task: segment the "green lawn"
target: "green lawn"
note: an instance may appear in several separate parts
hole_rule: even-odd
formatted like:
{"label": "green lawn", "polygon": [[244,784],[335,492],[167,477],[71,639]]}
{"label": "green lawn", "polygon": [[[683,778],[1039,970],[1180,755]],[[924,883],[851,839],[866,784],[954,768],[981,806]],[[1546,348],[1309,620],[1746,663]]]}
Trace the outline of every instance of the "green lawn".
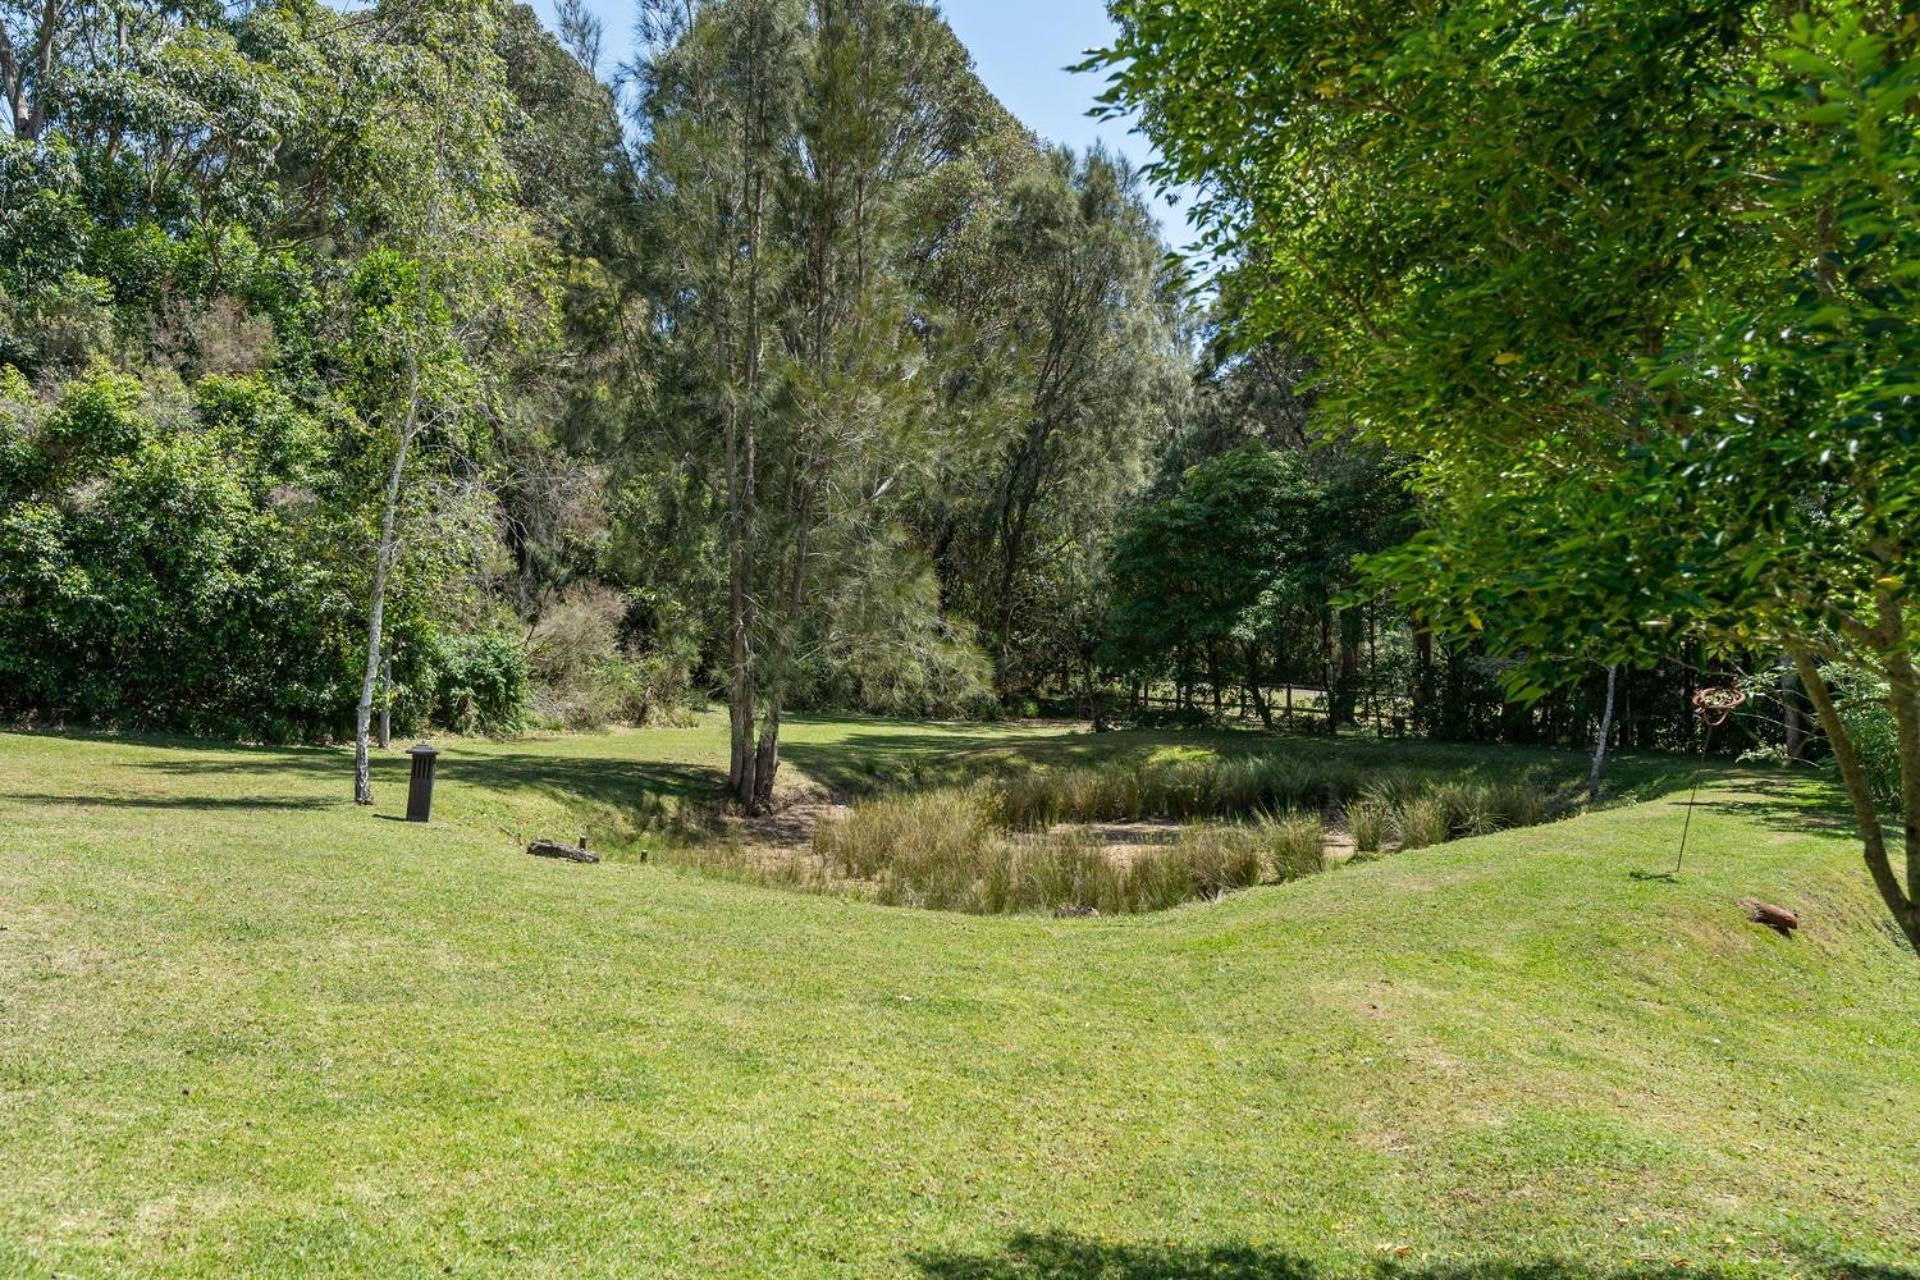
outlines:
{"label": "green lawn", "polygon": [[[347,754],[0,734],[0,1273],[26,1275],[885,1276],[954,1280],[1302,1280],[1351,1274],[1435,1280],[1766,1274],[1908,1280],[1920,1275],[1920,964],[1893,943],[1847,836],[1804,783],[1730,775],[1708,791],[1678,883],[1631,877],[1670,863],[1684,791],[1551,825],[1448,845],[1157,915],[1107,920],[956,917],[755,888],[636,858],[683,841],[724,754],[723,724],[688,729],[448,747],[434,825],[402,824],[404,756],[380,761],[378,812],[351,806]],[[815,722],[795,726],[788,761],[842,790],[1116,753],[1249,747],[1251,736],[1070,735],[1058,729]],[[1547,755],[1311,741],[1301,747],[1497,770]],[[621,856],[590,868],[526,858],[518,843],[583,827]],[[1750,894],[1799,907],[1808,925],[1792,942],[1745,924],[1734,899]],[[1649,797],[1686,780],[1668,761],[1627,761],[1622,781]]]}

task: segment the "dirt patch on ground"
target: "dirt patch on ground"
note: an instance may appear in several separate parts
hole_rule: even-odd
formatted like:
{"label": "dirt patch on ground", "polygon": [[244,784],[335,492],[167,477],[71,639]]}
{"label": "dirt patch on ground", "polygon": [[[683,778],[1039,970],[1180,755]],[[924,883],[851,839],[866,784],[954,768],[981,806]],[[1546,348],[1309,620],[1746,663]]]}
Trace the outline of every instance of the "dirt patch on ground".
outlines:
{"label": "dirt patch on ground", "polygon": [[822,823],[845,816],[851,809],[844,798],[817,786],[777,786],[771,807],[766,813],[751,817],[736,813],[723,814],[718,821],[728,858],[743,860],[770,872],[813,860],[813,835]]}
{"label": "dirt patch on ground", "polygon": [[848,805],[825,793],[807,793],[788,797],[784,803],[777,802],[767,813],[756,817],[730,816],[725,821],[731,833],[743,844],[782,850],[810,849],[815,831],[823,822],[843,816],[850,810]]}
{"label": "dirt patch on ground", "polygon": [[1182,824],[1169,820],[1147,820],[1056,824],[1045,833],[1016,833],[1014,838],[1031,841],[1079,833],[1102,849],[1106,856],[1118,865],[1130,865],[1134,859],[1171,846],[1178,842]]}

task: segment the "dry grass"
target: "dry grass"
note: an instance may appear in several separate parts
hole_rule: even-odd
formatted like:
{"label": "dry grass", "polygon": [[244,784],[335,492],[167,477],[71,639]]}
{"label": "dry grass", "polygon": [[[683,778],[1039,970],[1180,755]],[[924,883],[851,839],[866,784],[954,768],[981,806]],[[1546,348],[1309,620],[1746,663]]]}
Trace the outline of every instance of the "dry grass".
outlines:
{"label": "dry grass", "polygon": [[1010,831],[999,824],[992,791],[972,789],[938,791],[879,800],[821,824],[814,834],[811,864],[796,864],[786,882],[820,887],[862,884],[876,901],[987,915],[1032,912],[1124,914],[1152,911],[1262,883],[1293,879],[1322,869],[1323,827],[1317,815],[1293,813],[1247,823],[1190,825],[1169,845],[1144,847],[1116,856],[1093,832],[1070,826],[1042,832]]}
{"label": "dry grass", "polygon": [[[1038,911],[1124,913],[1156,910],[1264,882],[1290,880],[1323,869],[1327,836],[1319,813],[1344,809],[1357,852],[1378,853],[1391,833],[1402,849],[1417,849],[1470,835],[1535,824],[1563,811],[1550,792],[1533,780],[1490,782],[1442,778],[1401,768],[1365,774],[1346,764],[1271,755],[1036,770],[979,784],[876,799],[822,825],[814,834],[811,861],[794,861],[774,878],[804,887],[858,887],[882,902],[985,914]],[[1170,846],[1115,853],[1083,825],[1156,821],[1188,823]]]}

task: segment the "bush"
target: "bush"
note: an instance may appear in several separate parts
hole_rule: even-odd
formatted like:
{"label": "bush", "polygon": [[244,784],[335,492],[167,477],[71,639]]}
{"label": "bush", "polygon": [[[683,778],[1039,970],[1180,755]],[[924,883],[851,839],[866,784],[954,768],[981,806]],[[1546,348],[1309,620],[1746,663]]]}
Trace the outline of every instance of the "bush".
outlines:
{"label": "bush", "polygon": [[540,723],[568,729],[598,729],[614,723],[640,724],[679,723],[689,719],[685,706],[695,654],[692,644],[680,643],[638,653],[622,645],[620,636],[628,614],[628,602],[617,590],[591,586],[570,591],[540,618],[529,646],[529,666],[533,681],[531,706]]}
{"label": "bush", "polygon": [[434,723],[458,733],[500,736],[516,733],[523,729],[528,689],[528,674],[525,651],[515,639],[497,631],[455,636],[437,643],[434,659]]}
{"label": "bush", "polygon": [[52,405],[27,404],[31,392],[15,377],[0,388],[0,637],[0,715],[277,740],[318,737],[339,726],[353,701],[353,637],[364,616],[351,564],[338,557],[327,525],[266,494],[280,460],[267,445],[280,438],[265,420],[286,407],[259,397],[228,396],[216,417],[202,421],[184,399],[156,407],[132,379],[100,369],[67,385]]}

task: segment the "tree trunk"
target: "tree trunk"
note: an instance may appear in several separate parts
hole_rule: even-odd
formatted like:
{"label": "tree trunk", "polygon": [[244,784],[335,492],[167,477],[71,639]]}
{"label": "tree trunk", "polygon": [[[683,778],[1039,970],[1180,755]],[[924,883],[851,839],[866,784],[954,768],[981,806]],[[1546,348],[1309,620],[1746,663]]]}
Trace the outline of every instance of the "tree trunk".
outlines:
{"label": "tree trunk", "polygon": [[1340,723],[1351,725],[1356,723],[1355,713],[1358,700],[1360,643],[1363,637],[1362,616],[1353,608],[1343,608],[1339,614],[1337,625],[1338,635],[1339,673],[1337,677],[1337,696],[1331,698],[1330,715]]}
{"label": "tree trunk", "polygon": [[756,816],[765,813],[771,808],[774,785],[779,765],[779,742],[781,715],[778,702],[774,700],[769,707],[762,722],[755,752],[753,785],[748,807],[749,813]]}
{"label": "tree trunk", "polygon": [[1804,743],[1805,734],[1801,709],[1796,693],[1796,677],[1791,657],[1783,653],[1779,665],[1779,699],[1781,704],[1784,736],[1784,757],[1789,764],[1802,762],[1805,754]]}
{"label": "tree trunk", "polygon": [[1411,700],[1412,719],[1418,730],[1429,733],[1433,730],[1431,707],[1433,695],[1433,662],[1434,656],[1433,633],[1421,625],[1417,616],[1409,618],[1413,629],[1415,668]]}
{"label": "tree trunk", "polygon": [[[1920,911],[1902,887],[1889,859],[1884,833],[1861,762],[1810,651],[1798,641],[1788,641],[1787,649],[1803,688],[1820,719],[1861,832],[1863,851],[1871,879],[1913,950],[1920,954]],[[1909,875],[1920,855],[1920,846],[1913,845],[1915,816],[1907,815]],[[1913,782],[1903,763],[1903,790],[1913,790]]]}
{"label": "tree trunk", "polygon": [[416,362],[410,367],[408,405],[396,453],[386,484],[380,537],[372,579],[368,639],[361,692],[356,713],[354,800],[359,805],[373,804],[370,780],[369,740],[374,690],[381,660],[385,594],[397,547],[397,513],[406,460],[418,425],[419,372]]}
{"label": "tree trunk", "polygon": [[1210,637],[1207,643],[1206,657],[1212,710],[1215,717],[1220,717],[1222,710],[1222,693],[1217,639]]}
{"label": "tree trunk", "polygon": [[378,723],[378,745],[383,751],[389,749],[391,744],[392,662],[391,652],[383,655],[381,686],[382,695]]}
{"label": "tree trunk", "polygon": [[1249,695],[1265,729],[1271,731],[1274,727],[1271,709],[1261,689],[1262,673],[1258,644],[1249,642],[1245,647],[1247,670],[1246,690]]}
{"label": "tree trunk", "polygon": [[[751,809],[759,790],[754,739],[757,678],[755,649],[757,616],[751,581],[758,510],[755,419],[760,397],[760,279],[766,191],[761,155],[765,86],[760,77],[760,23],[748,23],[756,44],[746,56],[747,80],[745,109],[740,113],[741,207],[744,211],[745,282],[735,275],[738,254],[727,254],[728,297],[723,323],[716,328],[716,367],[727,380],[725,411],[729,562],[730,670],[729,704],[731,737],[729,788],[735,800]],[[729,328],[738,304],[741,330],[736,343]]]}
{"label": "tree trunk", "polygon": [[1589,781],[1589,804],[1595,805],[1599,804],[1602,794],[1602,780],[1613,723],[1618,672],[1618,664],[1607,667],[1606,695],[1602,719],[1596,741]]}
{"label": "tree trunk", "polygon": [[1375,725],[1376,733],[1380,732],[1381,713],[1378,694],[1377,641],[1377,607],[1369,603],[1367,607],[1367,655],[1366,710]]}
{"label": "tree trunk", "polygon": [[1899,605],[1883,593],[1881,603],[1882,625],[1889,638],[1886,661],[1890,693],[1889,702],[1894,715],[1897,731],[1906,885],[1906,930],[1916,949],[1920,953],[1920,687],[1905,635],[1904,618]]}

